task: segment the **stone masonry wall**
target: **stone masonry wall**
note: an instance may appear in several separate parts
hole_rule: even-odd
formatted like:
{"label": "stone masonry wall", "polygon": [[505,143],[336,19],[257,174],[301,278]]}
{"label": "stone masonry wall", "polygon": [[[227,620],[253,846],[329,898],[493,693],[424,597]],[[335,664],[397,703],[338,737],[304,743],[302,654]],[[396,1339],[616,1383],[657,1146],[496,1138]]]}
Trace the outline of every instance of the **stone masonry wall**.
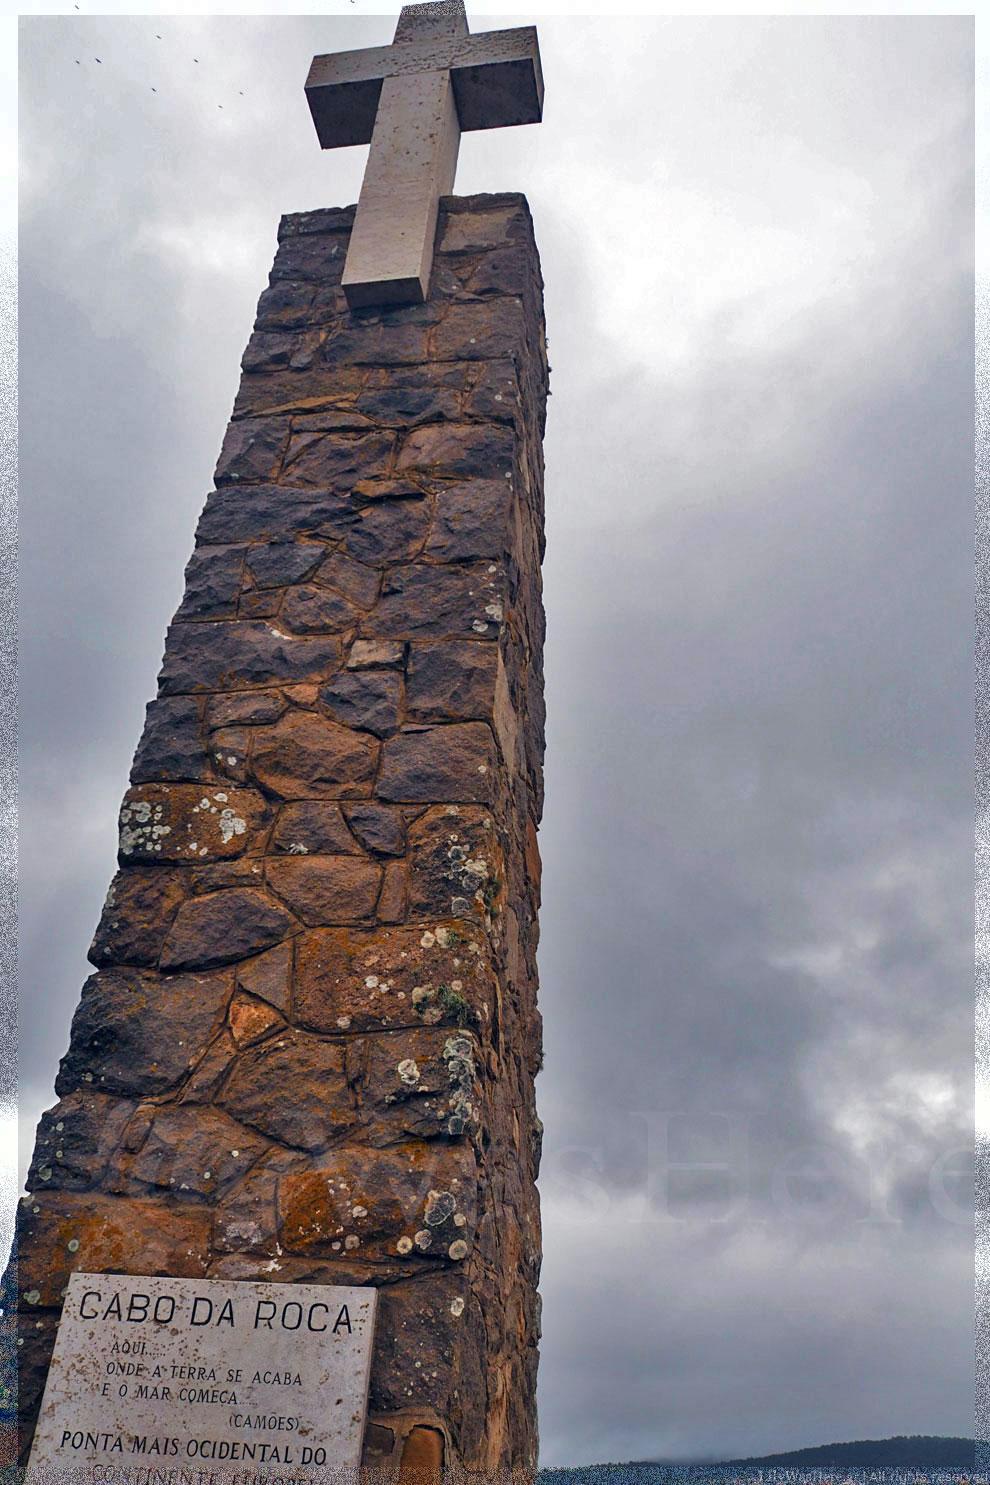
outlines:
{"label": "stone masonry wall", "polygon": [[17,1307],[24,1443],[37,1407],[70,1270],[379,1285],[380,1306],[365,1454],[368,1465],[446,1464],[484,1471],[534,1469],[540,1232],[535,1182],[541,1145],[533,1082],[542,1057],[535,960],[540,871],[536,835],[542,802],[542,449],[547,373],[539,264],[525,199],[511,195],[446,200],[428,304],[351,314],[338,287],[353,210],[287,216],[219,462],[120,815],[119,866],[89,955],[97,971],[85,984],[19,1213],[19,1274],[7,1276],[7,1303]]}

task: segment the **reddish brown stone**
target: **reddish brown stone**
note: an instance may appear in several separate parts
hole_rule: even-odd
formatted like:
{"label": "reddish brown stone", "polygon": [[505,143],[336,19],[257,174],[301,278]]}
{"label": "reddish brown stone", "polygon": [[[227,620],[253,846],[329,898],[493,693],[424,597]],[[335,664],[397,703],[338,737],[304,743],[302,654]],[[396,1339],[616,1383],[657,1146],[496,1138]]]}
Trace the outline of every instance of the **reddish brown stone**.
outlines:
{"label": "reddish brown stone", "polygon": [[273,727],[259,730],[252,748],[252,770],[255,778],[266,790],[285,799],[326,798],[360,799],[370,794],[378,760],[379,745],[376,740],[330,721],[304,713],[290,713]]}
{"label": "reddish brown stone", "polygon": [[229,963],[259,952],[284,939],[295,927],[294,921],[281,905],[264,892],[250,888],[232,888],[192,899],[180,909],[167,938],[161,956],[162,969],[169,970],[210,967]]}
{"label": "reddish brown stone", "polygon": [[365,858],[350,856],[288,856],[270,860],[266,869],[267,884],[302,922],[310,926],[365,921],[373,916],[381,882],[381,867]]}
{"label": "reddish brown stone", "polygon": [[136,1153],[120,1150],[113,1162],[110,1189],[118,1193],[132,1193],[156,1189],[176,1194],[213,1198],[243,1177],[265,1148],[265,1141],[218,1109],[190,1105],[154,1109],[148,1131]]}
{"label": "reddish brown stone", "polygon": [[130,868],[117,874],[108,892],[101,919],[88,954],[90,961],[98,968],[111,964],[156,965],[171,923],[180,905],[189,894],[190,887],[185,874],[177,869],[158,868]]}
{"label": "reddish brown stone", "polygon": [[358,610],[341,594],[330,588],[315,586],[304,586],[290,589],[284,598],[280,612],[280,618],[285,627],[295,633],[305,634],[331,632],[338,632],[354,626],[361,616]]}
{"label": "reddish brown stone", "polygon": [[270,1005],[251,996],[238,993],[233,998],[228,1013],[228,1022],[235,1045],[241,1047],[255,1044],[274,1032],[285,1028],[286,1022]]}
{"label": "reddish brown stone", "polygon": [[119,816],[119,855],[121,862],[194,861],[232,857],[260,850],[271,819],[270,810],[262,796],[254,791],[173,784],[146,784],[130,788],[124,799]]}
{"label": "reddish brown stone", "polygon": [[438,643],[415,643],[410,647],[407,686],[409,720],[437,722],[492,718],[494,710],[498,655],[495,647],[485,642],[452,640]]}
{"label": "reddish brown stone", "polygon": [[495,757],[491,730],[482,723],[464,723],[402,732],[385,743],[377,793],[382,799],[396,801],[431,801],[471,802],[488,800],[493,789]]}
{"label": "reddish brown stone", "polygon": [[229,974],[160,976],[142,971],[110,970],[89,977],[73,1020],[69,1050],[61,1063],[55,1091],[64,1095],[90,1084],[101,1092],[144,1096],[174,1089],[202,1053],[220,1027],[233,984]]}
{"label": "reddish brown stone", "polygon": [[332,855],[361,854],[361,848],[346,824],[339,805],[327,802],[305,801],[282,806],[271,842],[271,851],[300,856],[312,854]]}
{"label": "reddish brown stone", "polygon": [[383,927],[373,930],[340,928],[322,929],[303,935],[299,941],[294,1011],[300,1023],[324,1033],[373,1028],[486,1022],[496,998],[484,935],[448,920],[425,927]]}
{"label": "reddish brown stone", "polygon": [[296,1033],[289,1033],[242,1053],[221,1094],[219,1103],[240,1121],[286,1146],[313,1151],[323,1150],[356,1123],[357,1116],[345,1072],[345,1053],[339,1045]]}
{"label": "reddish brown stone", "polygon": [[168,1202],[54,1192],[49,1196],[36,1196],[33,1207],[21,1207],[19,1289],[30,1306],[58,1307],[71,1272],[160,1274],[177,1277],[204,1277],[209,1253],[211,1219],[208,1209],[176,1200]]}
{"label": "reddish brown stone", "polygon": [[482,424],[432,424],[413,430],[404,440],[397,464],[399,471],[422,470],[434,475],[499,479],[512,474],[514,460],[514,439],[510,429]]}
{"label": "reddish brown stone", "polygon": [[[317,1168],[285,1175],[279,1189],[280,1239],[288,1253],[318,1253],[328,1257],[338,1253],[343,1261],[379,1256],[414,1268],[425,1261],[451,1262],[437,1229],[429,1227],[427,1213],[434,1215],[436,1200],[431,1204],[431,1192],[449,1194],[453,1208],[469,1204],[473,1173],[456,1151],[440,1149],[426,1153],[420,1145],[407,1144],[388,1151],[378,1151],[372,1161],[364,1148],[341,1148]],[[415,1245],[415,1233],[429,1234],[429,1248]]]}
{"label": "reddish brown stone", "polygon": [[251,996],[262,999],[281,1011],[287,1012],[289,1005],[292,965],[292,945],[290,941],[238,965],[236,971],[236,986]]}
{"label": "reddish brown stone", "polygon": [[417,916],[431,914],[477,921],[485,918],[486,904],[504,878],[504,859],[490,812],[476,807],[449,806],[429,810],[409,827],[409,849],[411,876],[410,912]]}
{"label": "reddish brown stone", "polygon": [[380,894],[377,906],[376,916],[381,923],[390,924],[402,923],[406,916],[408,896],[408,874],[405,862],[392,861],[386,865]]}

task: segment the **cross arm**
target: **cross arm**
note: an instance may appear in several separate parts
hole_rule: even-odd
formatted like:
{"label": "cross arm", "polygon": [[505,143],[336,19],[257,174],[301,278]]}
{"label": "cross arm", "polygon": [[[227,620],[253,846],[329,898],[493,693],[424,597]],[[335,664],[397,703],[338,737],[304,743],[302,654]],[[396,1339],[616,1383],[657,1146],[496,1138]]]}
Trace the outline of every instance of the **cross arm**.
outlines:
{"label": "cross arm", "polygon": [[461,131],[539,122],[542,116],[543,82],[536,28],[522,27],[503,31],[456,37],[438,37],[314,57],[304,89],[321,146],[327,148],[371,142],[383,78],[449,69]]}

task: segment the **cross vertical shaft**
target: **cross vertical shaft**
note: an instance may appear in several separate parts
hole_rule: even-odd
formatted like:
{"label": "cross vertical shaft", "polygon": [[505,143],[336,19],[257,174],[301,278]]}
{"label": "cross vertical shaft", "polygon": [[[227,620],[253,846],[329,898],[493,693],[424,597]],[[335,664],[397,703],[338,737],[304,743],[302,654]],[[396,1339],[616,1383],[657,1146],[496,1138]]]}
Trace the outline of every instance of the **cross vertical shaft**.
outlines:
{"label": "cross vertical shaft", "polygon": [[351,308],[384,303],[422,302],[427,295],[440,196],[452,193],[460,138],[460,129],[448,70],[384,79],[367,168],[361,190],[342,283]]}

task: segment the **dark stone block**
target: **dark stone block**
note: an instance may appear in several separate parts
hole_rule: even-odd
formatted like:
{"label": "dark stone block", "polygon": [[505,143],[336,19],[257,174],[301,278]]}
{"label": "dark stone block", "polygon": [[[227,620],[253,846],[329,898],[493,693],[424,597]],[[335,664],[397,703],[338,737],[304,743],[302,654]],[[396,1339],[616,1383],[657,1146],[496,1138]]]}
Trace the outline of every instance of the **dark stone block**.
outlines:
{"label": "dark stone block", "polygon": [[70,1047],[61,1064],[55,1090],[63,1096],[90,1082],[100,1092],[147,1097],[176,1087],[220,1028],[232,985],[232,975],[182,975],[167,977],[137,971],[111,970],[91,976],[84,987],[82,999],[73,1020]]}
{"label": "dark stone block", "polygon": [[200,702],[192,697],[169,697],[153,701],[147,705],[145,727],[135,755],[130,775],[131,783],[138,783],[156,780],[200,782],[212,777],[205,744],[200,728]]}
{"label": "dark stone block", "polygon": [[343,535],[356,518],[356,510],[344,492],[328,489],[316,490],[266,484],[253,486],[222,486],[209,495],[197,529],[197,543],[212,544],[240,541],[283,540],[299,534],[309,534],[333,539]]}
{"label": "dark stone block", "polygon": [[457,419],[459,415],[459,400],[454,390],[438,386],[416,387],[391,386],[371,389],[359,395],[356,404],[359,410],[377,423],[397,427],[411,427],[421,423]]}
{"label": "dark stone block", "polygon": [[260,890],[249,888],[232,888],[191,899],[180,909],[166,940],[161,957],[162,968],[166,970],[208,968],[233,962],[270,948],[288,936],[295,926],[294,921],[281,905]]}
{"label": "dark stone block", "polygon": [[169,926],[179,907],[190,893],[184,871],[158,867],[129,867],[116,875],[110,887],[96,932],[87,956],[96,967],[112,964],[151,965],[157,963]]}
{"label": "dark stone block", "polygon": [[372,738],[310,713],[298,711],[289,713],[276,725],[258,732],[252,751],[252,768],[255,777],[269,793],[291,800],[368,797],[377,767],[380,745]]}
{"label": "dark stone block", "polygon": [[368,802],[345,807],[345,815],[350,828],[361,844],[368,850],[387,855],[401,855],[405,848],[406,833],[404,820],[400,812],[379,804]]}
{"label": "dark stone block", "polygon": [[164,694],[227,690],[320,678],[339,664],[340,646],[336,639],[287,636],[262,622],[232,621],[173,625],[168,632],[159,686]]}
{"label": "dark stone block", "polygon": [[379,572],[349,557],[345,553],[337,552],[325,562],[316,575],[316,581],[329,585],[362,607],[369,608],[377,598],[381,581]]}
{"label": "dark stone block", "polygon": [[413,430],[404,440],[397,466],[399,472],[416,469],[448,477],[489,478],[504,478],[512,473],[515,453],[515,440],[511,428],[486,424],[430,424]]}
{"label": "dark stone block", "polygon": [[398,802],[488,802],[493,791],[496,756],[492,734],[489,727],[481,723],[465,723],[400,733],[385,743],[381,770],[376,789],[379,798]]}
{"label": "dark stone block", "polygon": [[272,848],[277,852],[288,854],[323,854],[327,855],[360,854],[360,847],[348,828],[338,804],[308,800],[282,806],[272,840]]}
{"label": "dark stone block", "polygon": [[349,490],[356,480],[384,473],[394,448],[395,434],[375,431],[361,435],[349,436],[311,432],[293,434],[285,457],[282,479],[289,484]]}
{"label": "dark stone block", "polygon": [[361,634],[369,636],[393,636],[412,635],[497,637],[502,623],[501,582],[499,573],[491,574],[487,565],[468,567],[433,566],[425,563],[400,567],[386,573],[380,602],[361,626]]}
{"label": "dark stone block", "polygon": [[388,736],[399,726],[402,684],[400,676],[385,670],[343,671],[320,691],[320,701],[335,721],[349,727],[372,732],[379,736]]}
{"label": "dark stone block", "polygon": [[43,1114],[38,1128],[34,1153],[26,1184],[29,1191],[46,1189],[79,1190],[90,1189],[98,1183],[106,1168],[110,1156],[135,1108],[133,1102],[95,1092],[88,1084],[63,1098],[54,1108]]}
{"label": "dark stone block", "polygon": [[379,567],[387,563],[407,561],[417,556],[423,546],[430,525],[430,508],[427,499],[377,503],[366,508],[345,539],[345,546],[350,555],[364,563]]}
{"label": "dark stone block", "polygon": [[290,589],[284,599],[280,613],[280,623],[293,633],[310,634],[339,632],[353,626],[361,616],[347,598],[333,589],[315,586],[304,586]]}
{"label": "dark stone block", "polygon": [[277,721],[286,708],[286,702],[278,692],[241,692],[228,695],[218,695],[210,697],[206,704],[206,720],[208,728],[221,728],[234,725],[271,723]]}
{"label": "dark stone block", "polygon": [[243,1053],[218,1102],[240,1121],[283,1144],[312,1152],[324,1149],[357,1121],[345,1073],[345,1055],[342,1047],[304,1034],[294,1034]]}
{"label": "dark stone block", "polygon": [[316,290],[311,282],[278,281],[263,292],[259,300],[255,328],[262,330],[289,330],[304,326],[310,322],[311,310]]}
{"label": "dark stone block", "polygon": [[185,575],[186,582],[184,598],[176,614],[176,619],[219,618],[234,616],[242,580],[244,549],[239,546],[203,547],[195,551],[186,568]]}
{"label": "dark stone block", "polygon": [[441,488],[437,497],[437,510],[432,530],[426,549],[427,555],[446,561],[461,561],[485,558],[502,558],[510,548],[512,540],[511,521],[513,502],[509,481],[478,480]]}
{"label": "dark stone block", "polygon": [[302,541],[298,542],[276,542],[250,548],[246,557],[246,564],[259,588],[278,588],[298,582],[310,575],[327,553],[327,547],[320,543]]}
{"label": "dark stone block", "polygon": [[496,647],[483,642],[447,641],[442,643],[414,644],[410,647],[407,688],[409,718],[419,721],[439,721],[486,720],[493,716],[498,655]]}
{"label": "dark stone block", "polygon": [[235,421],[229,425],[214,476],[215,484],[239,481],[255,482],[277,479],[289,437],[289,418],[259,418]]}

